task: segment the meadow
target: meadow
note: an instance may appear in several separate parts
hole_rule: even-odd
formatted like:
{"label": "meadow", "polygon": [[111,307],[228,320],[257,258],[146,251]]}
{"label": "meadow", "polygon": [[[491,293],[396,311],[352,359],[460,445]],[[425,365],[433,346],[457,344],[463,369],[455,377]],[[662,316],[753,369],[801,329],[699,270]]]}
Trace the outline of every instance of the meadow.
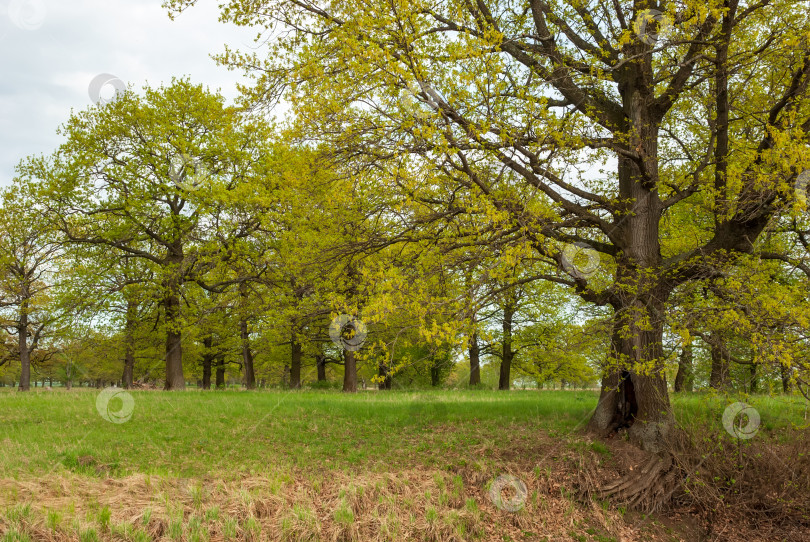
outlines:
{"label": "meadow", "polygon": [[[609,469],[614,461],[626,459],[621,439],[609,444],[590,438],[582,429],[599,397],[593,391],[480,391],[370,392],[348,395],[327,391],[132,393],[130,407],[117,395],[99,412],[97,390],[0,393],[0,418],[4,430],[0,459],[0,531],[6,540],[500,540],[682,540],[693,526],[668,522],[665,517],[641,517],[605,502],[583,500],[576,487],[585,464]],[[762,419],[757,439],[777,442],[805,422],[805,404],[785,397],[749,397]],[[725,439],[721,415],[729,400],[720,396],[678,395],[674,400],[680,423],[714,428],[716,438]],[[492,483],[504,485],[503,501],[493,498]],[[102,412],[129,414],[108,422]]]}

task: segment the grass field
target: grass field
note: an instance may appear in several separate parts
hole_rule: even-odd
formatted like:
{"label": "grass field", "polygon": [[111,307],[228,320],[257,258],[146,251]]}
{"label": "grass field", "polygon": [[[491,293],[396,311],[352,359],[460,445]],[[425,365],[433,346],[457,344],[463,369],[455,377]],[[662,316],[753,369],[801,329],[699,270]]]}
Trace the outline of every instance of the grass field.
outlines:
{"label": "grass field", "polygon": [[[329,392],[132,392],[131,417],[122,423],[108,422],[97,409],[98,390],[0,393],[0,417],[3,429],[0,457],[0,531],[7,540],[501,540],[688,540],[690,524],[676,525],[664,518],[641,518],[605,503],[584,502],[575,495],[577,472],[584,462],[609,465],[616,454],[610,446],[591,439],[581,431],[599,397],[594,391],[518,391],[368,392],[352,395]],[[763,419],[757,438],[779,442],[793,428],[807,423],[805,405],[796,399],[760,397],[748,398]],[[681,424],[703,424],[727,439],[721,420],[728,398],[692,395],[675,397],[675,411]],[[506,507],[489,493],[494,480],[506,481]],[[118,396],[102,410],[114,413],[129,408]],[[509,502],[519,503],[521,510],[509,511]]]}

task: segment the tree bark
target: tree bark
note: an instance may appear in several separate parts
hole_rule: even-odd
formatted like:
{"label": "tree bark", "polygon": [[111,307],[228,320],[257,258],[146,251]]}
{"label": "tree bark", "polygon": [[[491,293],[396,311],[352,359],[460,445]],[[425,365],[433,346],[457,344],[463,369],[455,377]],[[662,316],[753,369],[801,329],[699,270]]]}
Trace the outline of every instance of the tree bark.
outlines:
{"label": "tree bark", "polygon": [[384,363],[380,363],[378,366],[378,375],[381,379],[378,385],[378,390],[392,390],[392,377],[389,370],[388,366]]}
{"label": "tree bark", "polygon": [[713,332],[710,338],[711,369],[710,378],[710,387],[714,389],[721,390],[728,388],[729,384],[729,361],[722,340],[722,338]]}
{"label": "tree bark", "polygon": [[[648,299],[636,299],[637,305],[626,310],[617,310],[614,316],[614,326],[611,342],[611,351],[603,378],[600,399],[588,426],[592,430],[602,434],[606,434],[627,426],[631,442],[650,452],[656,453],[666,450],[668,441],[674,422],[670,406],[663,364],[663,300],[667,296],[660,294]],[[637,370],[643,368],[645,363],[652,363],[654,368],[651,372]],[[647,318],[639,318],[645,309]]]}
{"label": "tree bark", "polygon": [[[28,302],[26,298],[21,302],[19,320],[17,328],[18,336],[18,344],[20,356],[21,368],[21,372],[19,388],[20,391],[30,391],[30,385],[31,368],[30,359],[30,353],[27,342],[28,334]],[[27,293],[24,290],[23,297]]]}
{"label": "tree bark", "polygon": [[320,353],[315,356],[317,375],[317,381],[320,382],[326,381],[326,357]]}
{"label": "tree bark", "polygon": [[782,384],[783,393],[788,394],[791,392],[791,383],[790,379],[791,375],[788,367],[784,365],[780,365],[781,378]]}
{"label": "tree bark", "polygon": [[202,389],[207,390],[211,390],[211,383],[212,365],[217,355],[213,351],[213,337],[209,335],[203,338],[203,347],[204,347],[202,359],[203,372],[202,385]]}
{"label": "tree bark", "polygon": [[126,316],[124,336],[125,344],[125,348],[124,367],[122,377],[122,384],[125,389],[130,389],[133,387],[134,377],[135,352],[134,339],[134,329],[137,317],[137,304],[134,300],[127,299]]}
{"label": "tree bark", "polygon": [[678,369],[674,383],[674,391],[679,392],[686,391],[691,393],[693,386],[693,347],[691,343],[683,346],[678,361]]}
{"label": "tree bark", "polygon": [[502,325],[503,334],[502,351],[499,380],[499,390],[509,390],[511,385],[511,366],[514,354],[512,348],[512,333],[513,319],[515,311],[515,303],[513,294],[509,292],[504,308],[504,313]]}
{"label": "tree bark", "polygon": [[248,324],[246,317],[240,320],[240,332],[242,347],[242,354],[244,377],[244,384],[246,388],[250,390],[255,389],[255,375],[252,351],[250,346]]}
{"label": "tree bark", "polygon": [[758,390],[757,366],[755,363],[751,363],[749,370],[750,371],[749,382],[749,393],[756,393]]}
{"label": "tree bark", "polygon": [[[166,370],[164,390],[185,390],[182,360],[182,335],[180,327],[180,282],[178,277],[171,277],[167,282],[167,292],[163,302],[165,312],[166,330]],[[182,260],[173,262],[179,267]]]}
{"label": "tree bark", "polygon": [[344,365],[344,369],[343,392],[354,393],[357,391],[357,386],[358,380],[356,366],[356,360],[354,352],[346,350],[343,351]]}
{"label": "tree bark", "polygon": [[480,384],[480,351],[477,333],[473,333],[470,339],[469,348],[470,368],[469,386],[475,386]]}
{"label": "tree bark", "polygon": [[432,387],[438,387],[441,383],[441,370],[438,364],[434,363],[430,368],[431,384]]}
{"label": "tree bark", "polygon": [[[618,424],[629,424],[630,440],[647,451],[658,452],[665,449],[674,423],[670,406],[665,376],[665,362],[663,354],[663,317],[665,305],[673,286],[658,271],[661,267],[660,226],[664,209],[658,194],[658,162],[657,158],[658,124],[651,104],[655,98],[650,91],[653,87],[650,55],[642,54],[617,84],[622,100],[623,115],[618,120],[618,133],[627,134],[626,152],[618,155],[618,199],[627,203],[625,212],[615,216],[611,236],[617,249],[614,285],[621,285],[611,295],[608,302],[614,309],[611,354],[607,371],[603,378],[601,397],[589,426],[598,431],[613,431]],[[643,53],[646,46],[640,42],[636,47]],[[638,410],[630,417],[631,408],[632,402]],[[577,278],[578,284],[586,286],[587,280]]]}
{"label": "tree bark", "polygon": [[216,367],[215,378],[215,385],[217,389],[225,389],[225,363],[223,358],[219,357],[217,361]]}
{"label": "tree bark", "polygon": [[293,333],[291,344],[290,384],[290,388],[295,389],[301,389],[301,375],[302,353],[303,348],[296,338],[295,333]]}

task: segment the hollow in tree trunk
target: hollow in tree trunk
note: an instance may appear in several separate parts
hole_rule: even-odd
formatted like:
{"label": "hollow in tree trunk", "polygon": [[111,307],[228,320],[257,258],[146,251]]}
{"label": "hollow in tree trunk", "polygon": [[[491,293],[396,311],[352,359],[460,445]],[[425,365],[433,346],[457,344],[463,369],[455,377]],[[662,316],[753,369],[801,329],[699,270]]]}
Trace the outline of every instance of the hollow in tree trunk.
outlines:
{"label": "hollow in tree trunk", "polygon": [[[588,428],[602,434],[608,434],[620,428],[628,428],[631,442],[648,451],[658,453],[667,449],[668,441],[674,422],[671,412],[664,370],[663,339],[663,297],[660,293],[645,300],[637,297],[629,302],[634,305],[614,312],[614,325],[611,340],[611,351],[603,378],[600,397]],[[649,366],[653,370],[643,370]]]}

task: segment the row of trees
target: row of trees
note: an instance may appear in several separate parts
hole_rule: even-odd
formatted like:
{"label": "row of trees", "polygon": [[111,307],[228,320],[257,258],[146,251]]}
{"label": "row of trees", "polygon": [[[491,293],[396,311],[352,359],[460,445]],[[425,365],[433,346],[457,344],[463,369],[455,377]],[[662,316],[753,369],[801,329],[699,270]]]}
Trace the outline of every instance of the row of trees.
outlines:
{"label": "row of trees", "polygon": [[[267,106],[282,96],[294,107],[294,134],[302,141],[327,147],[338,162],[358,172],[374,171],[401,197],[420,204],[416,222],[431,232],[445,250],[478,247],[501,250],[502,258],[538,261],[538,278],[567,286],[584,301],[604,310],[611,320],[609,363],[603,374],[601,399],[589,427],[599,431],[630,424],[630,439],[652,452],[666,448],[673,425],[666,380],[665,336],[671,329],[689,343],[689,327],[736,325],[724,334],[741,333],[749,361],[806,368],[803,306],[786,303],[803,298],[799,263],[806,261],[806,215],[799,213],[797,182],[810,164],[810,129],[808,11],[791,1],[687,0],[664,6],[645,0],[530,1],[345,2],[230,0],[223,5],[222,20],[259,29],[264,47],[247,53],[226,49],[219,61],[256,75],[250,101]],[[603,263],[597,273],[570,273],[564,277],[544,270],[565,267],[565,246],[584,243],[598,252]],[[194,5],[195,0],[167,1],[175,13]],[[685,322],[670,319],[675,307],[688,315]],[[708,323],[696,318],[705,305]],[[711,290],[702,300],[694,290]],[[714,300],[726,310],[712,310]]]}
{"label": "row of trees", "polygon": [[[489,268],[448,258],[432,240],[394,239],[402,221],[412,222],[419,210],[386,193],[376,177],[347,173],[316,149],[285,144],[269,124],[225,104],[221,97],[183,79],[165,87],[125,93],[113,102],[74,115],[61,131],[67,141],[51,156],[29,158],[20,165],[18,181],[6,191],[2,210],[3,320],[9,337],[4,350],[5,380],[18,381],[21,390],[29,389],[33,365],[39,378],[66,382],[119,382],[127,388],[139,381],[165,380],[165,389],[184,389],[187,380],[198,380],[203,388],[225,385],[226,375],[237,376],[249,390],[262,381],[301,387],[304,368],[315,369],[317,381],[325,381],[328,370],[343,378],[345,391],[355,391],[359,375],[389,387],[395,373],[402,382],[443,383],[454,369],[463,348],[464,330],[471,328],[480,360],[500,359],[500,387],[509,389],[513,362],[526,375],[580,382],[592,380],[587,353],[560,360],[538,354],[538,349],[581,327],[564,311],[565,295],[530,280],[513,286],[514,278],[528,271],[489,255]],[[337,313],[356,315],[372,332],[363,352],[344,350],[330,340],[328,326]],[[469,383],[480,383],[479,359]]]}
{"label": "row of trees", "polygon": [[[269,48],[246,53],[226,49],[219,61],[256,75],[239,108],[185,79],[76,114],[61,129],[67,141],[50,156],[24,160],[5,209],[9,244],[20,234],[23,242],[5,251],[8,349],[24,366],[71,351],[67,335],[103,346],[105,337],[124,350],[124,383],[131,384],[140,359],[155,358],[157,336],[162,342],[162,367],[147,364],[144,375],[165,377],[165,389],[181,389],[199,359],[204,382],[224,364],[239,363],[246,387],[255,386],[257,361],[289,353],[289,385],[300,385],[303,359],[315,360],[319,370],[340,365],[344,391],[357,389],[358,364],[388,388],[394,375],[414,371],[439,383],[463,357],[472,385],[480,380],[482,358],[498,362],[500,388],[510,386],[512,366],[539,379],[589,380],[588,367],[597,371],[603,391],[590,428],[602,431],[629,424],[631,439],[650,451],[664,448],[673,425],[666,378],[674,373],[675,388],[687,387],[705,350],[711,386],[793,384],[804,392],[808,377],[807,337],[808,225],[806,190],[810,165],[810,56],[808,12],[793,2],[686,1],[668,10],[645,1],[528,2],[321,2],[232,0],[223,6],[222,19],[272,33],[259,41]],[[343,313],[359,317],[371,332],[361,351],[340,349],[327,340],[331,318]],[[262,116],[280,98],[291,104],[292,114],[281,130],[272,128]],[[193,0],[167,1],[174,14],[195,4]],[[676,20],[666,35],[656,24]]]}
{"label": "row of trees", "polygon": [[[349,171],[324,151],[289,144],[267,124],[223,103],[222,98],[184,80],[139,95],[129,92],[111,104],[75,115],[63,130],[67,141],[53,156],[26,159],[17,183],[5,192],[2,211],[4,320],[8,335],[3,352],[4,379],[28,390],[33,366],[39,378],[64,382],[118,382],[130,388],[135,382],[165,380],[165,389],[182,389],[189,379],[208,389],[236,379],[249,388],[270,383],[299,388],[309,368],[309,380],[327,381],[327,371],[344,378],[344,389],[356,390],[358,377],[390,388],[395,374],[401,384],[481,384],[481,363],[489,362],[484,383],[508,390],[516,377],[535,385],[553,380],[592,386],[603,363],[609,335],[609,314],[579,304],[563,286],[568,279],[592,278],[602,261],[586,250],[567,254],[556,268],[517,244],[464,246],[457,231],[447,232],[424,201],[390,198],[376,173]],[[742,284],[759,284],[788,269],[785,252],[760,253],[771,261],[768,279],[748,277],[731,290],[715,280],[700,283],[702,291],[682,290],[669,312],[673,315],[666,355],[676,391],[692,388],[695,370],[692,337],[699,339],[697,361],[712,388],[728,387],[733,372],[738,386],[754,389],[762,378],[767,388],[778,377],[787,392],[794,371],[782,358],[765,365],[739,331],[741,325],[762,325],[758,307],[773,296],[773,286],[766,287],[765,299],[742,299]],[[342,310],[362,318],[371,328],[371,339],[363,353],[344,351],[328,339],[329,320]],[[738,262],[735,273],[764,272],[758,267],[747,270]],[[473,222],[467,237],[483,235]],[[744,372],[730,370],[731,364],[747,366]],[[801,291],[791,301],[801,308]]]}

